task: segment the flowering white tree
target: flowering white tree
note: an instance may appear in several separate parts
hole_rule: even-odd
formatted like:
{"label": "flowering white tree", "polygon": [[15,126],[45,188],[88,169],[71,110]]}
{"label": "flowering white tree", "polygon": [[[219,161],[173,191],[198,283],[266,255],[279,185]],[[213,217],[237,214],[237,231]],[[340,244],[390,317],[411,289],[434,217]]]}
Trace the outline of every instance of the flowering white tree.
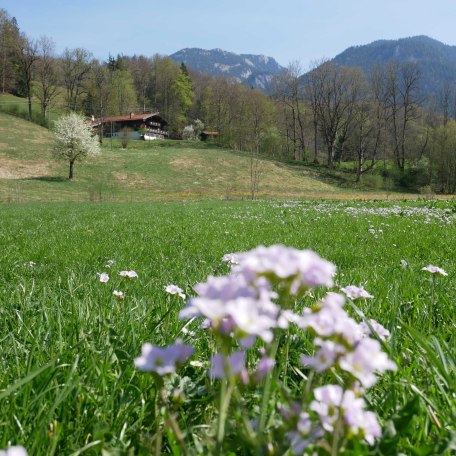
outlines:
{"label": "flowering white tree", "polygon": [[92,134],[91,127],[86,124],[84,117],[75,113],[71,113],[68,115],[64,116],[57,120],[55,128],[55,145],[54,154],[57,158],[69,161],[69,179],[74,178],[74,163],[83,159],[87,156],[96,155],[101,151],[97,137]]}

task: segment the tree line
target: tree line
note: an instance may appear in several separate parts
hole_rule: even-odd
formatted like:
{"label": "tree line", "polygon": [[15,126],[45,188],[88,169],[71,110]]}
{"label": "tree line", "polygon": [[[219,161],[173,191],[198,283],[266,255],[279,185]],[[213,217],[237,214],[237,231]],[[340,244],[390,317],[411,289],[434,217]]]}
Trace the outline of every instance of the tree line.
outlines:
{"label": "tree line", "polygon": [[171,137],[181,138],[186,126],[203,124],[206,129],[218,132],[217,141],[222,146],[247,152],[255,157],[268,156],[327,167],[338,172],[352,173],[354,183],[362,183],[367,175],[403,188],[450,193],[456,193],[456,100],[454,88],[447,84],[438,99],[428,99],[421,90],[423,81],[417,64],[394,62],[375,68],[367,74],[358,68],[344,67],[330,61],[316,62],[309,71],[304,71],[298,62],[291,63],[282,74],[271,79],[269,95],[237,82],[196,72],[164,56],[110,56],[107,61],[99,61],[85,48],[66,49],[57,56],[54,42],[46,35],[34,41],[20,30],[16,20],[0,8],[0,82],[2,92],[25,97],[28,101],[28,116],[32,119],[32,99],[39,101],[42,119],[46,119],[50,109],[54,107],[99,118],[130,113],[158,111],[169,123]]}

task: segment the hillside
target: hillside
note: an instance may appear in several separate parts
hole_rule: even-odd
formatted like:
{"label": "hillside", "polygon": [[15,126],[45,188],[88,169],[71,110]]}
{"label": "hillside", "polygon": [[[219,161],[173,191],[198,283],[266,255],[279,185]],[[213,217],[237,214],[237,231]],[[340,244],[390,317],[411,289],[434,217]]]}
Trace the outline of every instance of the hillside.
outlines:
{"label": "hillside", "polygon": [[360,67],[367,72],[376,65],[383,65],[389,62],[396,61],[403,63],[416,63],[420,69],[422,78],[421,87],[425,95],[431,95],[439,96],[444,84],[453,84],[456,76],[456,46],[449,46],[426,36],[417,36],[395,40],[379,40],[366,45],[354,46],[347,49],[332,60],[340,65]]}
{"label": "hillside", "polygon": [[216,76],[230,77],[249,86],[267,91],[272,77],[281,73],[284,69],[273,58],[263,55],[241,54],[237,54],[219,49],[206,50],[197,48],[185,48],[169,56],[178,63],[183,63],[190,68],[198,71]]}
{"label": "hillside", "polygon": [[[120,143],[114,142],[112,151],[109,142],[105,141],[101,155],[75,165],[75,179],[71,183],[67,178],[67,163],[57,162],[52,158],[52,135],[47,129],[0,112],[0,202],[109,200],[114,201],[138,201],[204,198],[229,199],[250,198],[250,160],[248,156],[218,148],[204,143],[192,143],[181,141],[159,141],[150,143],[131,141],[127,150],[121,149]],[[279,162],[265,160],[261,162],[262,174],[259,191],[261,197],[333,197],[349,192],[332,184],[315,170],[289,165]]]}

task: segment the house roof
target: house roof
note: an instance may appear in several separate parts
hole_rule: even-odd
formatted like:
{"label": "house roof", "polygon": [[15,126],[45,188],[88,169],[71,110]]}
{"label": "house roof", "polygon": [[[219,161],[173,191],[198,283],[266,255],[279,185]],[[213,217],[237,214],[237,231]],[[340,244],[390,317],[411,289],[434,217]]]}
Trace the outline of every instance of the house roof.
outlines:
{"label": "house roof", "polygon": [[153,112],[155,113],[134,114],[132,113],[127,115],[119,116],[111,116],[103,117],[103,119],[98,118],[89,122],[90,126],[94,127],[106,122],[136,121],[140,120],[145,121],[150,118],[159,115],[159,112]]}

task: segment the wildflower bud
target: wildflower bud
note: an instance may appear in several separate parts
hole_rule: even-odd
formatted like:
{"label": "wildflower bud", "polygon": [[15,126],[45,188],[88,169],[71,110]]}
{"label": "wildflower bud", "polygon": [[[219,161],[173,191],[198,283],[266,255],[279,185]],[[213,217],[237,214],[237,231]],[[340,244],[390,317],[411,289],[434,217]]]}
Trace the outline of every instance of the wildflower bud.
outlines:
{"label": "wildflower bud", "polygon": [[173,407],[173,409],[176,411],[184,404],[185,400],[185,396],[182,390],[178,389],[174,389],[172,392],[172,398],[171,396]]}

